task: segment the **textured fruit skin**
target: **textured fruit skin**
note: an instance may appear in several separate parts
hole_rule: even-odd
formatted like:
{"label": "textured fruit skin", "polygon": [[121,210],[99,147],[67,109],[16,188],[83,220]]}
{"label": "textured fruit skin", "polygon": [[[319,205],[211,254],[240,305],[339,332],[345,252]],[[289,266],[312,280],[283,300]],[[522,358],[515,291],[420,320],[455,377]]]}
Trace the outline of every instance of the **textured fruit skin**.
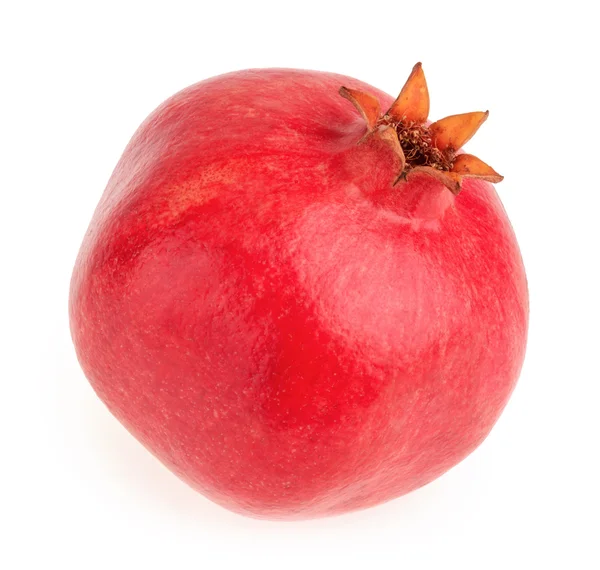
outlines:
{"label": "textured fruit skin", "polygon": [[392,187],[395,173],[392,153],[373,138],[357,146],[366,126],[354,108],[337,93],[341,85],[374,93],[385,107],[394,99],[368,85],[341,75],[295,70],[273,69],[235,72],[188,87],[161,105],[138,129],[114,171],[84,239],[72,277],[70,303],[71,330],[79,360],[95,391],[126,428],[179,477],[214,501],[237,512],[264,518],[307,518],[337,514],[381,503],[424,485],[455,465],[481,443],[496,421],[514,387],[524,358],[528,315],[527,285],[521,256],[509,222],[492,184],[467,180],[458,197],[424,175]]}

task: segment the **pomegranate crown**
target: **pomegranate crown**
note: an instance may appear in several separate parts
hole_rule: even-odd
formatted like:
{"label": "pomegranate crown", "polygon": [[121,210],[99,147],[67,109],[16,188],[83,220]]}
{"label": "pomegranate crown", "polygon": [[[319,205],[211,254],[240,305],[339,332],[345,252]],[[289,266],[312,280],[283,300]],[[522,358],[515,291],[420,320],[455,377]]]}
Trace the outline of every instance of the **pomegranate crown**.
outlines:
{"label": "pomegranate crown", "polygon": [[365,119],[367,126],[367,132],[360,142],[373,135],[379,136],[392,146],[400,161],[400,172],[393,185],[418,173],[426,174],[435,178],[455,194],[460,193],[463,178],[475,178],[498,183],[504,178],[492,168],[474,155],[459,152],[460,148],[472,137],[487,118],[489,111],[452,115],[427,125],[430,103],[427,85],[421,63],[417,62],[400,93],[389,109],[383,115],[378,99],[371,94],[341,86],[339,93],[353,104]]}

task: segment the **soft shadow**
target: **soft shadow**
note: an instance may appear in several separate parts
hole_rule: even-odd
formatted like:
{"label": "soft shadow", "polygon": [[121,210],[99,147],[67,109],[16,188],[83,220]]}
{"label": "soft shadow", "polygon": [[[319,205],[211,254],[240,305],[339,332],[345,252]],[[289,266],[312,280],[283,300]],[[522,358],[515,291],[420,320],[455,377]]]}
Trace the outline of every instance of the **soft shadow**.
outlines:
{"label": "soft shadow", "polygon": [[124,495],[131,497],[160,514],[197,523],[226,528],[249,529],[263,528],[271,532],[286,534],[300,531],[308,533],[352,527],[397,527],[417,518],[429,517],[436,508],[439,498],[449,491],[444,477],[412,493],[376,507],[344,515],[310,521],[275,522],[244,517],[213,503],[191,488],[168,470],[165,466],[139,443],[112,415],[92,390],[76,362],[71,362],[62,369],[63,387],[78,392],[77,410],[67,409],[59,404],[60,423],[67,439],[71,439],[74,433],[78,434],[78,444],[87,449],[103,475],[113,479],[112,484],[123,488]]}
{"label": "soft shadow", "polygon": [[85,437],[101,462],[110,464],[110,471],[117,475],[127,494],[136,496],[145,504],[151,504],[162,513],[169,512],[194,521],[210,521],[210,524],[231,528],[232,525],[239,528],[276,527],[285,526],[290,530],[308,526],[322,530],[341,528],[349,526],[396,525],[400,522],[422,517],[434,510],[440,494],[444,494],[445,481],[439,480],[407,495],[376,507],[344,515],[312,521],[277,522],[248,518],[229,511],[207,499],[179,479],[137,441],[110,413],[94,394],[87,399],[84,413],[85,423],[78,427],[84,431]]}
{"label": "soft shadow", "polygon": [[180,517],[197,520],[203,519],[210,520],[211,524],[236,525],[244,525],[246,519],[228,511],[213,503],[191,488],[172,473],[122,426],[92,391],[92,396],[85,399],[84,424],[78,427],[83,430],[89,445],[99,457],[99,461],[110,464],[110,471],[116,474],[129,495],[135,496],[146,504],[151,504],[162,512],[169,511],[176,513]]}

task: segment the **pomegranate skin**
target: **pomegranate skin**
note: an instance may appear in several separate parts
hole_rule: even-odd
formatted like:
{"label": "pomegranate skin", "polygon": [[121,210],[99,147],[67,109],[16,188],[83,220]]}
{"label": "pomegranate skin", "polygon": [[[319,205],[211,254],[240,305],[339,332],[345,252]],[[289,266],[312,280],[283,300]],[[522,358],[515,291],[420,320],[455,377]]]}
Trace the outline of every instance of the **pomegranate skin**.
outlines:
{"label": "pomegranate skin", "polygon": [[116,167],[85,236],[72,276],[69,308],[72,336],[80,363],[94,390],[123,425],[175,474],[210,499],[234,511],[260,518],[293,519],[333,515],[367,507],[398,497],[435,479],[473,451],[491,431],[514,387],[524,358],[529,311],[526,278],[515,236],[492,184],[466,179],[458,197],[426,174],[392,186],[396,173],[393,153],[374,137],[357,144],[366,131],[362,118],[337,92],[341,85],[375,94],[385,109],[394,99],[369,85],[341,75],[297,70],[271,69],[234,72],[190,86],[161,105],[138,129]]}

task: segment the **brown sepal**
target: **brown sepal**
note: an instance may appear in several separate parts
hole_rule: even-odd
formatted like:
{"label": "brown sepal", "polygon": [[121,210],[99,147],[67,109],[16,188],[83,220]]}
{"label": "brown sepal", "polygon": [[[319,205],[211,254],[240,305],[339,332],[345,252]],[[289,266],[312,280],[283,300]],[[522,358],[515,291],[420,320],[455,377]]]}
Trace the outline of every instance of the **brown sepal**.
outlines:
{"label": "brown sepal", "polygon": [[429,116],[430,100],[426,81],[421,63],[417,63],[414,67],[409,77],[397,98],[387,112],[386,116],[397,122],[403,121],[420,124],[425,122]]}
{"label": "brown sepal", "polygon": [[473,112],[449,116],[433,123],[429,127],[429,131],[431,135],[434,146],[440,150],[457,150],[463,146],[477,131],[489,115],[488,111],[484,112]]}
{"label": "brown sepal", "polygon": [[456,173],[446,171],[442,171],[428,166],[417,166],[406,172],[406,177],[407,179],[418,173],[426,174],[436,179],[449,189],[455,195],[459,194],[461,188],[462,176]]}
{"label": "brown sepal", "polygon": [[484,180],[489,182],[496,183],[503,180],[503,176],[499,174],[490,166],[475,156],[470,154],[459,154],[455,159],[451,171],[452,172],[467,178],[475,178]]}
{"label": "brown sepal", "polygon": [[349,89],[345,87],[342,87],[338,90],[340,95],[351,102],[361,114],[365,120],[367,124],[369,132],[373,131],[381,115],[381,108],[378,99],[367,93],[357,90]]}

